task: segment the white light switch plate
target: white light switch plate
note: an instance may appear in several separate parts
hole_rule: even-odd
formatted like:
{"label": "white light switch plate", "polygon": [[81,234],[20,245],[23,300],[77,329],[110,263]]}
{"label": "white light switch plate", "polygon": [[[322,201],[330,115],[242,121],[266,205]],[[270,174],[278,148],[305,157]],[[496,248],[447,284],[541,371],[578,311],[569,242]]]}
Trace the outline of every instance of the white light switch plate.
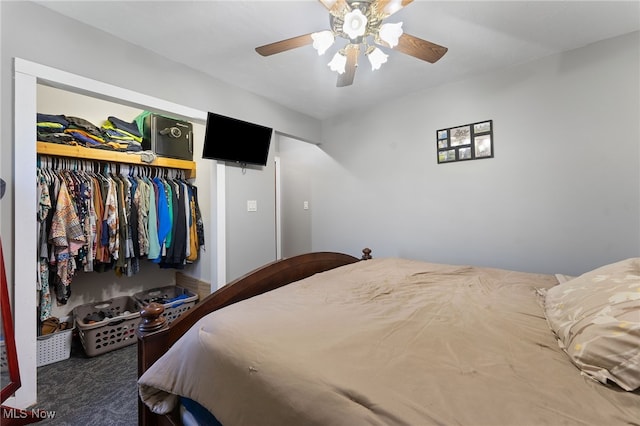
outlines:
{"label": "white light switch plate", "polygon": [[256,212],[257,210],[257,200],[247,200],[247,211],[250,212]]}

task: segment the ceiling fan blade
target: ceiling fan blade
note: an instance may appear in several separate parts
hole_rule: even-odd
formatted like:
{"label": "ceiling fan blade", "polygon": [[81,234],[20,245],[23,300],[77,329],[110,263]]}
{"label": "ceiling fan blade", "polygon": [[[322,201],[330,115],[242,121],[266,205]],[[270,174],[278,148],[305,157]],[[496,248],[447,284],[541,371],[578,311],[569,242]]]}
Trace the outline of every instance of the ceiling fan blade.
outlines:
{"label": "ceiling fan blade", "polygon": [[311,36],[312,32],[308,34],[299,36],[283,40],[265,45],[255,48],[256,52],[263,56],[268,56],[279,53],[296,48],[308,45],[313,43],[313,40]]}
{"label": "ceiling fan blade", "polygon": [[329,11],[333,16],[339,16],[343,14],[343,11],[347,11],[352,10],[346,0],[319,0]]}
{"label": "ceiling fan blade", "polygon": [[337,82],[337,87],[344,87],[353,84],[354,79],[356,70],[358,65],[357,61],[360,49],[360,45],[349,44],[346,48],[345,51],[347,59],[344,73],[339,75]]}
{"label": "ceiling fan blade", "polygon": [[428,62],[433,63],[437,62],[448,50],[448,48],[433,43],[405,33],[403,33],[399,39],[398,44],[394,49]]}
{"label": "ceiling fan blade", "polygon": [[336,2],[336,0],[319,0],[328,10],[332,10],[331,9]]}
{"label": "ceiling fan blade", "polygon": [[383,18],[385,18],[395,13],[409,4],[413,2],[413,0],[378,0],[375,7],[377,11],[381,14]]}

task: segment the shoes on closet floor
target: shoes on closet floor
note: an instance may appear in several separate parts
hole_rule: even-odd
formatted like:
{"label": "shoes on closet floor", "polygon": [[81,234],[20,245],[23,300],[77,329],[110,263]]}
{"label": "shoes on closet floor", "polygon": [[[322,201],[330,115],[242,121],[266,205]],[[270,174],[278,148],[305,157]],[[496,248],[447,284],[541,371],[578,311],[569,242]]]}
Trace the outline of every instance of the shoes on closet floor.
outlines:
{"label": "shoes on closet floor", "polygon": [[65,330],[70,327],[68,322],[62,322],[56,317],[50,317],[42,322],[41,329],[41,335],[46,335],[54,333],[57,331]]}
{"label": "shoes on closet floor", "polygon": [[45,335],[53,333],[58,330],[60,323],[59,319],[55,317],[51,317],[42,322],[41,331],[41,335]]}

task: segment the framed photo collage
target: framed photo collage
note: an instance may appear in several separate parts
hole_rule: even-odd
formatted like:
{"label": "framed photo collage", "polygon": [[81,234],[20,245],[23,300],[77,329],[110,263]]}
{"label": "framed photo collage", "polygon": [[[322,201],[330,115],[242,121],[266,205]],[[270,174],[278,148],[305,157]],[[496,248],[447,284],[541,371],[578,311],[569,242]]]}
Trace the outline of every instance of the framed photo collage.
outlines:
{"label": "framed photo collage", "polygon": [[470,124],[437,130],[437,163],[444,163],[485,158],[491,158],[494,156],[493,141],[493,120],[487,120]]}

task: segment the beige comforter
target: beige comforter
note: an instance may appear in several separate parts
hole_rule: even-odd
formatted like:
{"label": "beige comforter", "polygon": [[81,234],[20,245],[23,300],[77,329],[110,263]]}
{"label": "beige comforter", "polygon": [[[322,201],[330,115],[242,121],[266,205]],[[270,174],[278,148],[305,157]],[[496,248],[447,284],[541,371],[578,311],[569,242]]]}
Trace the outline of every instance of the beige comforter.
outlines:
{"label": "beige comforter", "polygon": [[640,395],[608,387],[581,375],[557,344],[544,316],[537,290],[557,284],[553,276],[474,267],[437,264],[390,258],[360,262],[332,270],[222,309],[202,319],[161,359],[140,378],[140,395],[154,412],[165,413],[176,405],[176,394],[186,396],[208,408],[225,426],[290,425],[531,425],[550,424],[610,425],[640,424]]}

